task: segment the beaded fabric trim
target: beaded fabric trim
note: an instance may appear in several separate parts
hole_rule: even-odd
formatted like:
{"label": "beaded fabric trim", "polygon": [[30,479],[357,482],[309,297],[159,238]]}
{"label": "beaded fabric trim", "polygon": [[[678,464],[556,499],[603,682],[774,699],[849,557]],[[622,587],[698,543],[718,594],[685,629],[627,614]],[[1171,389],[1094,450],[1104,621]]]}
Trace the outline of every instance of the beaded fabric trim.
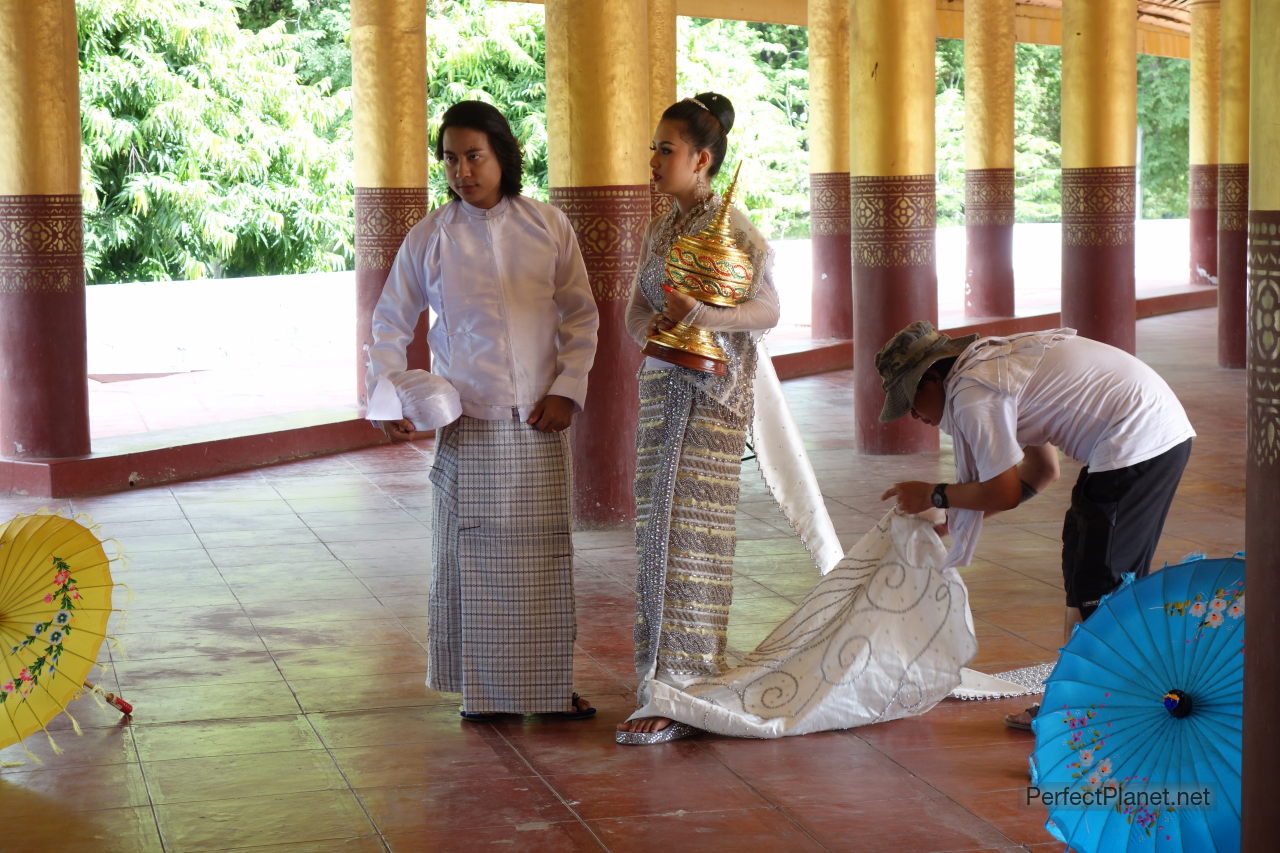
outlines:
{"label": "beaded fabric trim", "polygon": [[642,398],[653,395],[662,399],[661,417],[651,423],[642,417],[638,426],[636,490],[637,508],[636,542],[639,558],[636,589],[637,608],[634,630],[635,653],[639,685],[638,705],[645,705],[648,680],[654,676],[660,638],[670,537],[671,509],[679,460],[679,450],[693,405],[694,388],[676,379],[674,369],[644,372],[640,389]]}
{"label": "beaded fabric trim", "polygon": [[1020,685],[1025,689],[1018,691],[1013,691],[997,695],[976,696],[964,695],[956,695],[955,698],[972,701],[1013,697],[1040,693],[1044,693],[1045,683],[1057,663],[1045,663],[994,674],[993,677]]}

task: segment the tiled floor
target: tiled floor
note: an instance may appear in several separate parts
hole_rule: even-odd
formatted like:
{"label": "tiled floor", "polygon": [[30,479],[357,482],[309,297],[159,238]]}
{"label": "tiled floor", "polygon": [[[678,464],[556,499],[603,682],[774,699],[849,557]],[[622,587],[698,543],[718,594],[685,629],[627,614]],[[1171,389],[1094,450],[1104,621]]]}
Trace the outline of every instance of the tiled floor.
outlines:
{"label": "tiled floor", "polygon": [[[76,710],[85,732],[78,738],[60,721],[58,756],[37,736],[30,744],[45,762],[0,770],[0,848],[28,851],[174,851],[242,848],[297,851],[609,850],[616,851],[867,851],[1052,850],[1042,810],[1022,805],[1031,737],[1004,729],[998,717],[1021,702],[943,703],[922,717],[774,742],[701,737],[652,748],[616,747],[611,729],[631,708],[630,584],[634,566],[629,530],[577,534],[578,687],[601,711],[595,720],[468,723],[457,718],[457,699],[423,687],[430,445],[379,448],[210,480],[61,504],[55,508],[88,513],[129,557],[117,576],[134,594],[114,623],[126,655],[105,649],[103,681],[137,706],[131,723],[84,700]],[[1195,549],[1225,555],[1243,546],[1244,376],[1215,368],[1215,313],[1202,311],[1141,321],[1138,349],[1184,397],[1200,435],[1157,556],[1172,561]],[[991,524],[967,577],[979,636],[978,667],[991,671],[1051,660],[1060,638],[1059,523],[1075,468],[1047,494]],[[877,497],[895,478],[942,478],[951,467],[947,453],[870,458],[853,453],[850,374],[794,380],[785,385],[841,536],[850,545],[886,508]],[[745,467],[731,645],[739,653],[752,647],[813,583],[814,574],[749,464]],[[35,509],[39,502],[0,496],[0,515]],[[12,747],[0,759],[22,758]]]}

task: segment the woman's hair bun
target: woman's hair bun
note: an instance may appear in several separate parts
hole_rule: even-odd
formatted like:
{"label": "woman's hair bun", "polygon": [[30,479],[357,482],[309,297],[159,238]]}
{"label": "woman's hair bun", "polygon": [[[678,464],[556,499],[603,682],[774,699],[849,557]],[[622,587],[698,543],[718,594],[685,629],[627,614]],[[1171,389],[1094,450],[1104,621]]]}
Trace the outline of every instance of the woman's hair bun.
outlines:
{"label": "woman's hair bun", "polygon": [[699,101],[704,104],[721,125],[723,133],[727,135],[733,128],[735,117],[735,111],[731,101],[727,97],[714,92],[704,92],[695,96],[695,100]]}
{"label": "woman's hair bun", "polygon": [[727,137],[734,124],[735,113],[731,101],[723,95],[713,92],[704,92],[690,98],[685,98],[668,107],[663,114],[663,119],[683,122],[685,126],[682,136],[697,149],[710,151],[712,157],[707,174],[713,178],[720,169],[727,150]]}

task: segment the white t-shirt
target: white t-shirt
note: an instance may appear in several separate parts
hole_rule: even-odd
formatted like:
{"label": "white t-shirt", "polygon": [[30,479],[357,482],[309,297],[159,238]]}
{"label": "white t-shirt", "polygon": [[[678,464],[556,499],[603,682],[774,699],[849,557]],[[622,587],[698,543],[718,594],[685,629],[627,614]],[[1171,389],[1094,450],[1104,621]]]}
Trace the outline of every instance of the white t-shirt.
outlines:
{"label": "white t-shirt", "polygon": [[962,374],[948,377],[948,408],[943,424],[958,443],[963,441],[977,468],[978,480],[985,482],[1020,462],[1026,446],[1051,444],[1095,471],[1116,470],[1157,456],[1196,435],[1183,408],[1165,381],[1144,362],[1118,348],[1076,335],[1049,347],[1019,393],[1009,396]]}

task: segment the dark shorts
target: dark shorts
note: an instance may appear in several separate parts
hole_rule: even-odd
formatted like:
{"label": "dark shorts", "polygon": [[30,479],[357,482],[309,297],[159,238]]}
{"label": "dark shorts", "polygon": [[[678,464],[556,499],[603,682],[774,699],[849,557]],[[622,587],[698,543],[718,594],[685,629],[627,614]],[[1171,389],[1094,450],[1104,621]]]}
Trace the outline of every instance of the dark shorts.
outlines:
{"label": "dark shorts", "polygon": [[1070,507],[1064,519],[1062,561],[1067,606],[1080,608],[1084,617],[1090,615],[1102,597],[1120,585],[1124,574],[1133,573],[1137,578],[1147,575],[1175,492],[1190,455],[1192,440],[1188,440],[1158,456],[1121,469],[1094,473],[1087,467],[1082,469],[1072,492]]}

